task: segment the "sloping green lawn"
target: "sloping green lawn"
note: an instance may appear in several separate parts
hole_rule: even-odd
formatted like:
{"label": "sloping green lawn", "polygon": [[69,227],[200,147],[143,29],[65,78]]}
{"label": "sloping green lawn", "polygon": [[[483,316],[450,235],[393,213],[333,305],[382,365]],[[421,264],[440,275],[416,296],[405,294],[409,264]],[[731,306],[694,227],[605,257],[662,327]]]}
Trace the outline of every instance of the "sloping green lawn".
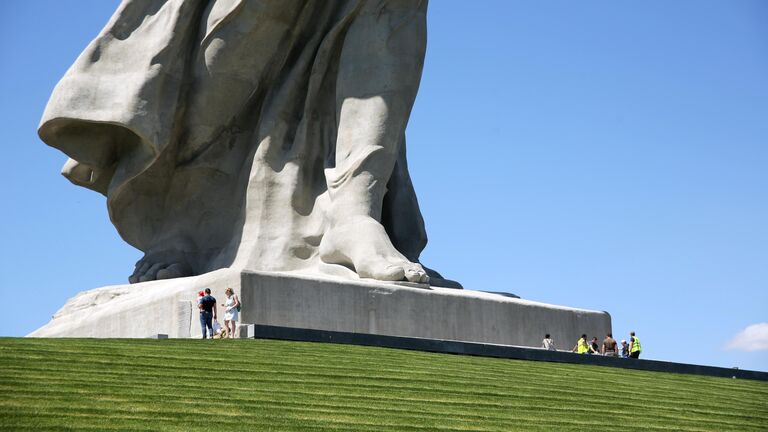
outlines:
{"label": "sloping green lawn", "polygon": [[768,431],[768,383],[764,382],[637,371],[599,367],[473,357],[343,345],[257,340],[140,340],[26,339],[2,338],[0,344],[0,430],[132,430],[203,431],[338,430],[356,431],[469,430],[473,431],[554,430]]}

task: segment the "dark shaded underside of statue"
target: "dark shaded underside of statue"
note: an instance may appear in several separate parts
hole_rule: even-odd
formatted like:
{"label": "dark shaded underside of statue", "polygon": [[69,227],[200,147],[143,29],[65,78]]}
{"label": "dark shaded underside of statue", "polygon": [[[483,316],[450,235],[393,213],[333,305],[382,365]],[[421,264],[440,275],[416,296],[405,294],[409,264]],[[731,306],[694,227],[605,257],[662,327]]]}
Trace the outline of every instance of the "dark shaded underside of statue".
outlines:
{"label": "dark shaded underside of statue", "polygon": [[[129,280],[134,282],[198,274],[225,267],[253,270],[322,272],[386,280],[428,281],[428,275],[417,262],[427,238],[406,163],[404,133],[420,80],[426,41],[426,1],[316,1],[125,0],[102,32],[80,56],[55,89],[38,130],[42,140],[71,156],[62,171],[72,182],[105,194],[112,222],[125,240],[146,253]],[[442,279],[431,271],[433,283]]]}

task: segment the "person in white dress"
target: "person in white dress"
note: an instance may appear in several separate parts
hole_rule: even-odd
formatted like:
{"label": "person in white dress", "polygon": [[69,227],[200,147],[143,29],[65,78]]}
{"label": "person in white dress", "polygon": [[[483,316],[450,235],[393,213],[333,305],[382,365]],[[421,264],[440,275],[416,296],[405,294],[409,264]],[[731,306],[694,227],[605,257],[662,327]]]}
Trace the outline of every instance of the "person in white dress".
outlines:
{"label": "person in white dress", "polygon": [[225,291],[226,301],[223,305],[225,309],[225,326],[228,338],[234,338],[237,326],[239,315],[238,307],[240,306],[240,302],[238,296],[234,294],[233,288],[228,287]]}

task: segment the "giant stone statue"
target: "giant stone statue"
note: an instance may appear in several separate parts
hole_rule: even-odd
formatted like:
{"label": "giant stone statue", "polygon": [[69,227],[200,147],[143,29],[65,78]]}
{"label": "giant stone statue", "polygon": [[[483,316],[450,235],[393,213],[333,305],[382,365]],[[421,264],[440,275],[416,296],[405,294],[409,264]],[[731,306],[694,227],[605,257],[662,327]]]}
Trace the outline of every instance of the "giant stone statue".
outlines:
{"label": "giant stone statue", "polygon": [[418,261],[427,239],[407,165],[404,133],[420,81],[426,45],[426,0],[263,0],[125,0],[99,35],[94,39],[56,86],[38,129],[43,141],[69,155],[62,173],[73,183],[105,194],[111,219],[122,238],[145,253],[129,279],[131,283],[195,275],[226,267],[249,270],[322,272],[391,281],[447,283],[435,272],[425,270]]}
{"label": "giant stone statue", "polygon": [[491,286],[491,292],[449,289],[461,286],[420,265],[419,256],[426,243],[424,225],[408,171],[404,133],[420,81],[426,42],[426,0],[125,0],[105,28],[87,48],[55,88],[38,130],[43,141],[69,155],[62,173],[74,183],[106,195],[110,217],[123,239],[145,252],[128,281],[141,284],[107,286],[80,292],[66,302],[49,323],[29,335],[36,337],[143,337],[158,335],[183,338],[201,335],[196,316],[196,291],[208,287],[218,296],[232,286],[243,300],[240,335],[256,336],[257,325],[536,347],[546,332],[559,341],[575,340],[580,333],[605,334],[611,331],[610,314],[540,303],[501,293],[515,287]]}

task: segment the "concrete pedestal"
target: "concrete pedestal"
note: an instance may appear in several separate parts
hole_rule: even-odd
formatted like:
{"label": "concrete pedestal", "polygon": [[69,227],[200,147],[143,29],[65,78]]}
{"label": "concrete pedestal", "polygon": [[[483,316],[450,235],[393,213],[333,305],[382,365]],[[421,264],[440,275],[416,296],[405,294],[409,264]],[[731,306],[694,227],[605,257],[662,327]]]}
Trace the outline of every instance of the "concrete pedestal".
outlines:
{"label": "concrete pedestal", "polygon": [[145,338],[163,334],[173,338],[199,337],[201,333],[197,304],[197,292],[209,287],[219,303],[224,303],[224,290],[229,286],[239,292],[241,273],[225,269],[199,276],[142,283],[108,286],[79,293],[68,301],[53,317],[49,323],[29,334],[28,337],[83,337],[106,338]]}
{"label": "concrete pedestal", "polygon": [[[241,324],[258,324],[348,332],[538,347],[545,333],[550,333],[560,349],[569,349],[582,333],[601,337],[611,331],[611,319],[608,313],[545,304],[488,292],[429,287],[425,285],[406,283],[394,283],[314,277],[289,273],[242,273],[226,269],[195,277],[107,287],[81,293],[72,299],[56,314],[51,322],[29,335],[33,337],[147,337],[164,333],[172,337],[197,337],[201,334],[197,311],[197,291],[210,287],[220,304],[225,300],[223,290],[230,286],[239,294],[243,305],[240,318]],[[224,319],[221,307],[219,320]]]}

